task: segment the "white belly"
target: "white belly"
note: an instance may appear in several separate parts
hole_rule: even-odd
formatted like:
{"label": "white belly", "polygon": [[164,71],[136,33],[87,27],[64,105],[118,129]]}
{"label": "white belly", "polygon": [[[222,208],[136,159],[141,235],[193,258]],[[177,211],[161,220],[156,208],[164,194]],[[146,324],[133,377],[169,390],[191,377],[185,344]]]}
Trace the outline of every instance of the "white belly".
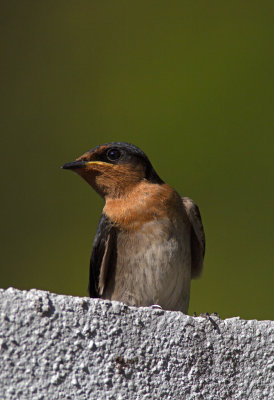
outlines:
{"label": "white belly", "polygon": [[161,219],[144,224],[141,230],[133,233],[127,233],[119,232],[117,240],[117,261],[113,279],[114,284],[106,288],[106,292],[103,297],[124,302],[129,305],[144,306],[148,306],[154,304],[159,304],[162,308],[170,310],[180,310],[186,313],[188,308],[190,287],[191,265],[190,240],[189,226],[184,224],[180,224],[178,229],[169,219]]}

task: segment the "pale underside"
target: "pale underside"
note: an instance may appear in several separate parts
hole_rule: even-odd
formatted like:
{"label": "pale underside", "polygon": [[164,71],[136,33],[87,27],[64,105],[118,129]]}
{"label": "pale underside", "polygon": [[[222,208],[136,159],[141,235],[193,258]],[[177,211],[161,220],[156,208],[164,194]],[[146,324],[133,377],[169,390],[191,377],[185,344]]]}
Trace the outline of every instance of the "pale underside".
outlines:
{"label": "pale underside", "polygon": [[145,223],[140,230],[133,232],[119,232],[117,236],[117,258],[115,268],[108,270],[109,276],[105,286],[101,297],[107,299],[120,301],[133,306],[149,306],[155,304],[160,305],[163,309],[172,310],[179,310],[187,313],[189,301],[191,274],[191,256],[190,233],[190,225],[184,221],[172,221],[166,217]]}

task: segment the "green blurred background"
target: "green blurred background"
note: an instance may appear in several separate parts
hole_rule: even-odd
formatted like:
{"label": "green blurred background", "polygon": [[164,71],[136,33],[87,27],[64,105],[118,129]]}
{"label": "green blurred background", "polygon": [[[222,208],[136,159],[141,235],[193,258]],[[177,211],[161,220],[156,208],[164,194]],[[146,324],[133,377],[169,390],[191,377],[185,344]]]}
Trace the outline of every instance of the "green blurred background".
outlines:
{"label": "green blurred background", "polygon": [[223,318],[239,315],[244,318],[273,319],[273,69],[273,1],[267,1],[125,1],[8,1],[0,1],[1,84],[1,287],[37,288],[65,294],[87,296],[89,260],[92,243],[103,202],[91,188],[75,174],[61,170],[60,166],[99,144],[111,141],[128,141],[137,145],[147,153],[159,175],[181,194],[193,198],[199,205],[205,226],[207,246],[203,278],[193,282],[189,312],[218,311]]}

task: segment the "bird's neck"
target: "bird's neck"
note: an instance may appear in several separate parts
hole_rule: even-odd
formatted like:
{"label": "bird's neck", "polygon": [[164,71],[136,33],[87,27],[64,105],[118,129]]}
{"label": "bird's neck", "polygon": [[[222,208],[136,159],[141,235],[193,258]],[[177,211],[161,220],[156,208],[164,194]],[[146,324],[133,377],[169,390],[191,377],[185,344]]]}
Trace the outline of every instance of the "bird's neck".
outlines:
{"label": "bird's neck", "polygon": [[128,230],[136,230],[140,229],[144,223],[161,218],[166,218],[170,210],[182,209],[180,196],[167,184],[153,184],[144,180],[137,185],[129,192],[125,195],[117,198],[106,197],[106,203],[103,211],[114,224],[123,229]]}

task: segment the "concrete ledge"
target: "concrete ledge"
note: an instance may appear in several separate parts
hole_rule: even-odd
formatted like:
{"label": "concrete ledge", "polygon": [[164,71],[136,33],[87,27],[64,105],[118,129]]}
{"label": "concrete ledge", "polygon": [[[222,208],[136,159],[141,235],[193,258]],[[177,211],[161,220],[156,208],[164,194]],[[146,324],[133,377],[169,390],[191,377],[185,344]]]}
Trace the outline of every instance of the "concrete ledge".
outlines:
{"label": "concrete ledge", "polygon": [[215,325],[207,319],[190,317],[178,312],[174,312],[128,307],[121,303],[59,295],[37,290],[21,291],[11,288],[7,290],[0,290],[1,329],[0,334],[0,399],[17,400],[25,399],[40,400],[71,399],[75,400],[126,399],[217,399],[270,399],[274,397],[271,358],[274,324],[270,321],[245,321],[238,318],[223,320],[214,317]]}

